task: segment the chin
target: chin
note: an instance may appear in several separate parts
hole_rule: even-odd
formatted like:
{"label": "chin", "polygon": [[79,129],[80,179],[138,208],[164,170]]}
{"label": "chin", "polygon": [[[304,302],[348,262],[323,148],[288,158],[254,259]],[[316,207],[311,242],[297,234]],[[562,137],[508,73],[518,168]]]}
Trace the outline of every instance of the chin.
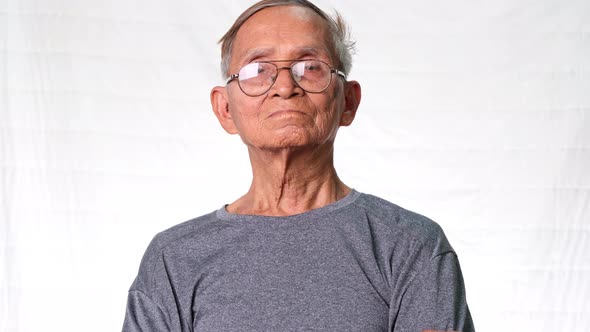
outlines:
{"label": "chin", "polygon": [[278,136],[274,136],[271,142],[265,142],[258,145],[261,149],[268,150],[298,150],[317,145],[318,143],[308,137],[301,135],[290,134],[292,135]]}
{"label": "chin", "polygon": [[263,150],[273,151],[274,150],[278,151],[289,150],[295,151],[300,150],[311,147],[317,145],[315,144],[307,144],[299,142],[280,142],[282,143],[268,144],[264,145],[260,145],[259,148]]}
{"label": "chin", "polygon": [[288,126],[278,130],[270,131],[265,135],[258,137],[257,140],[246,143],[258,149],[265,150],[298,150],[317,147],[330,142],[334,140],[308,129],[297,126]]}

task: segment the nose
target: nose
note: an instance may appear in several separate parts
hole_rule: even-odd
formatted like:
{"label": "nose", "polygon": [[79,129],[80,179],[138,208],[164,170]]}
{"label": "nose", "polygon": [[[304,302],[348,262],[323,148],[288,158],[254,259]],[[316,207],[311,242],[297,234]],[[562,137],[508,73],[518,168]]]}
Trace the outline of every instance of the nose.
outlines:
{"label": "nose", "polygon": [[277,76],[274,83],[272,87],[272,95],[276,95],[285,98],[289,98],[294,96],[303,94],[303,90],[297,84],[292,76],[291,68],[286,66],[284,67],[277,67]]}

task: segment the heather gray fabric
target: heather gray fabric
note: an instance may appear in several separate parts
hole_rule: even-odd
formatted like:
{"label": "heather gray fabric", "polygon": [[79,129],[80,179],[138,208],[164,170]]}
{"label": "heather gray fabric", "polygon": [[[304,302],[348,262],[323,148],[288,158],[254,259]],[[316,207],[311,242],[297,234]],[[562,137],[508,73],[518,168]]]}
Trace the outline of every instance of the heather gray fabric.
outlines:
{"label": "heather gray fabric", "polygon": [[464,286],[457,257],[440,227],[430,220],[379,198],[352,190],[348,196],[330,205],[298,215],[283,217],[275,217],[229,214],[224,207],[214,212],[178,225],[158,234],[152,241],[143,258],[138,275],[130,289],[123,331],[413,331],[421,331],[425,329],[474,331],[465,297]]}

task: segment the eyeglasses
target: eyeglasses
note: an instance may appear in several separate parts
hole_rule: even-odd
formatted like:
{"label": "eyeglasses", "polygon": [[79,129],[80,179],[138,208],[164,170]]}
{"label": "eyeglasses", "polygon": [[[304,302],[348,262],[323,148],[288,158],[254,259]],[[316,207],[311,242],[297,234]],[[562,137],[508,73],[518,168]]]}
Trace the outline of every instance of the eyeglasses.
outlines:
{"label": "eyeglasses", "polygon": [[262,95],[269,91],[277,79],[279,71],[283,69],[289,70],[291,77],[298,87],[309,93],[321,93],[330,85],[333,72],[345,79],[345,75],[343,72],[333,68],[325,62],[318,60],[300,60],[292,62],[290,66],[279,67],[273,62],[288,62],[293,60],[276,60],[274,61],[263,61],[250,63],[241,68],[238,73],[231,75],[227,84],[237,79],[239,87],[243,93],[249,96],[254,97]]}

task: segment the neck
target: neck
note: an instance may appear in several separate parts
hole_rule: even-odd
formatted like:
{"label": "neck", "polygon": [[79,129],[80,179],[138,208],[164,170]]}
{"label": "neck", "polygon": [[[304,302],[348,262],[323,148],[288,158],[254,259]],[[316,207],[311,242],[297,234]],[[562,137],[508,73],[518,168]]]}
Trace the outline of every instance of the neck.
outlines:
{"label": "neck", "polygon": [[294,215],[325,206],[342,198],[348,194],[351,189],[341,182],[336,173],[333,163],[333,145],[308,149],[292,149],[262,150],[249,147],[249,152],[253,173],[253,180],[248,193],[227,207],[229,212],[239,214],[250,214],[276,216]]}

